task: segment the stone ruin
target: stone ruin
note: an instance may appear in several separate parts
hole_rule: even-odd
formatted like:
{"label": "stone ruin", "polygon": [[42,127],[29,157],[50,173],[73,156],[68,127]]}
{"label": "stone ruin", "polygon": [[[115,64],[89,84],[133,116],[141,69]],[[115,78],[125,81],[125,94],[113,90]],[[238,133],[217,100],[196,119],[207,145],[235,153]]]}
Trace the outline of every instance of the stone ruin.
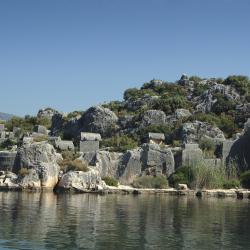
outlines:
{"label": "stone ruin", "polygon": [[162,133],[155,133],[149,132],[147,136],[147,142],[151,144],[157,144],[159,145],[164,144],[165,139],[165,135]]}
{"label": "stone ruin", "polygon": [[101,140],[101,135],[97,133],[82,132],[81,134],[80,143],[80,152],[84,153],[93,152],[98,152],[99,150],[99,144]]}

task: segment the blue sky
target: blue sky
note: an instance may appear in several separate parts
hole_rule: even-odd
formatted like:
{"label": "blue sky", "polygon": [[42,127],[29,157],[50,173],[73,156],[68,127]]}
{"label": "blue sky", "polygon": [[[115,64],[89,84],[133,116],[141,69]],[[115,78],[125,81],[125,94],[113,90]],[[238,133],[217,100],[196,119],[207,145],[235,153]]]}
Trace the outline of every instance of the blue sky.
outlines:
{"label": "blue sky", "polygon": [[250,0],[114,0],[0,0],[0,111],[12,113],[19,115],[36,114],[39,108],[50,106],[62,111],[84,110],[90,106],[98,104],[111,100],[121,100],[124,90],[131,87],[137,87],[153,78],[171,81],[175,81],[184,73],[206,77],[224,77],[231,74],[241,74],[250,76]]}

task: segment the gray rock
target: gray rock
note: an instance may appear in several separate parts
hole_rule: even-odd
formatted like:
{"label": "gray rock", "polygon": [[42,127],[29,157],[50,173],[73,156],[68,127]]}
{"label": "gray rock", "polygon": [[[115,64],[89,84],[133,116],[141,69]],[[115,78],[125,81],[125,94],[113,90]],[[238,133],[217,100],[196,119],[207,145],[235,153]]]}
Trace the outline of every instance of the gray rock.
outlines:
{"label": "gray rock", "polygon": [[184,123],[182,127],[181,134],[182,139],[183,143],[197,143],[199,142],[201,138],[205,137],[211,139],[212,139],[217,143],[221,142],[225,140],[225,137],[222,131],[217,127],[205,122],[195,121],[193,122]]}
{"label": "gray rock", "polygon": [[46,127],[41,125],[36,125],[34,128],[34,132],[39,134],[48,135],[48,131]]}
{"label": "gray rock", "polygon": [[20,188],[18,182],[17,184],[18,177],[17,175],[11,172],[7,171],[0,171],[0,189],[5,189],[9,190],[14,189],[18,189]]}
{"label": "gray rock", "polygon": [[138,177],[142,174],[142,163],[141,158],[142,150],[141,148],[137,148],[137,149],[127,151],[122,157],[121,161],[119,164],[118,171],[117,171],[119,178],[120,183],[123,184],[130,184]]}
{"label": "gray rock", "polygon": [[111,131],[115,130],[117,125],[118,119],[114,112],[108,109],[101,106],[96,106],[88,109],[79,120],[79,128],[81,132],[90,132],[99,133],[102,135],[109,135]]}
{"label": "gray rock", "polygon": [[51,108],[43,108],[45,109],[40,109],[38,112],[37,117],[40,118],[48,118],[50,121],[54,115],[60,113],[56,110]]}
{"label": "gray rock", "polygon": [[166,120],[166,115],[163,111],[157,110],[149,110],[144,113],[144,114],[141,121],[141,127],[146,127],[152,125],[161,125],[165,124]]}
{"label": "gray rock", "polygon": [[185,109],[176,109],[175,114],[176,119],[179,119],[177,120],[184,118],[190,117],[192,115],[189,110]]}
{"label": "gray rock", "polygon": [[103,188],[107,185],[103,182],[98,172],[99,171],[91,170],[87,172],[75,171],[70,171],[63,175],[59,182],[57,187],[60,189],[76,191],[80,192],[84,192],[92,190],[98,190],[100,187]]}
{"label": "gray rock", "polygon": [[53,189],[58,181],[58,177],[60,169],[58,162],[62,159],[61,155],[56,152],[53,146],[46,142],[37,142],[39,143],[25,144],[18,150],[18,166],[17,173],[22,168],[27,168],[28,172],[26,176],[20,180],[20,184],[22,188],[48,188]]}
{"label": "gray rock", "polygon": [[[143,164],[143,170],[147,172],[148,167],[151,171],[153,168],[153,170],[155,174],[164,174],[168,176],[169,176],[174,172],[175,168],[174,158],[171,150],[166,147],[160,147],[159,145],[155,144],[143,144],[142,147],[143,150],[141,159]],[[150,174],[149,172],[146,174]]]}
{"label": "gray rock", "polygon": [[195,164],[200,162],[203,161],[203,153],[201,149],[200,149],[198,144],[185,144],[185,146],[182,152],[182,166],[190,166],[195,165]]}
{"label": "gray rock", "polygon": [[62,140],[57,140],[55,143],[55,148],[56,148],[62,151],[69,150],[74,151],[75,148],[73,143],[72,141]]}

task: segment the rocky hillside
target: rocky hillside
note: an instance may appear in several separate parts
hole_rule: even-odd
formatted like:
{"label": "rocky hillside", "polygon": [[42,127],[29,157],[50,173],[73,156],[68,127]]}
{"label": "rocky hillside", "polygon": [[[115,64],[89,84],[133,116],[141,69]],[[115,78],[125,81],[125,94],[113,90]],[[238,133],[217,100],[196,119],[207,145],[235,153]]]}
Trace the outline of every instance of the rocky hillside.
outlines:
{"label": "rocky hillside", "polygon": [[[23,118],[14,117],[2,126],[1,138],[2,142],[1,146],[5,151],[0,152],[0,168],[2,172],[2,184],[4,188],[10,182],[13,187],[24,188],[28,187],[40,188],[44,187],[82,190],[99,188],[105,178],[114,178],[122,184],[132,184],[138,186],[145,186],[142,182],[153,182],[146,186],[162,187],[167,179],[172,186],[186,182],[191,188],[223,188],[239,187],[238,177],[241,173],[245,173],[247,185],[243,182],[244,186],[250,186],[250,172],[245,172],[250,169],[249,145],[250,131],[250,121],[249,117],[250,105],[250,81],[248,77],[240,76],[231,76],[225,79],[204,79],[184,75],[177,82],[171,83],[159,80],[152,80],[144,84],[138,89],[134,88],[124,91],[124,101],[114,101],[98,106],[94,106],[84,111],[77,111],[67,114],[59,112],[51,108],[40,109],[36,117],[27,116]],[[9,171],[13,172],[12,178],[7,177]],[[91,132],[99,134],[90,134],[80,132]],[[200,173],[204,174],[204,178],[200,179]],[[150,135],[156,136],[152,141]],[[85,136],[89,141],[85,144]],[[82,142],[85,147],[81,148]],[[99,150],[99,140],[101,144]]]}
{"label": "rocky hillside", "polygon": [[48,117],[51,121],[51,133],[54,135],[61,135],[67,139],[76,139],[81,131],[100,133],[104,139],[102,143],[102,147],[109,147],[115,151],[123,151],[143,143],[146,132],[161,132],[165,134],[166,138],[166,144],[175,145],[180,145],[186,142],[200,142],[204,137],[219,140],[233,137],[242,130],[244,124],[249,117],[250,107],[250,81],[248,77],[242,76],[230,76],[225,79],[202,79],[198,77],[190,77],[183,75],[180,80],[174,83],[158,80],[151,80],[150,82],[144,83],[140,89],[135,88],[127,89],[124,93],[124,101],[113,101],[104,105],[90,108],[83,112],[73,112],[66,115],[51,109],[49,110],[39,111],[38,117]]}

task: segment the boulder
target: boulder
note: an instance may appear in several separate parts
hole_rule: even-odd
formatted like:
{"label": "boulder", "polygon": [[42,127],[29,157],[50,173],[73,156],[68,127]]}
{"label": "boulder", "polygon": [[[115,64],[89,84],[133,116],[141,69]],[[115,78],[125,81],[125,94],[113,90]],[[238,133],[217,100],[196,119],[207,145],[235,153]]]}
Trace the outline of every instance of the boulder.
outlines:
{"label": "boulder", "polygon": [[56,110],[51,108],[43,108],[45,109],[40,109],[38,112],[37,117],[40,118],[46,118],[50,120],[51,120],[54,115],[60,113]]}
{"label": "boulder", "polygon": [[7,171],[0,171],[0,189],[10,190],[13,189],[18,189],[20,188],[17,182],[18,178],[19,177],[15,174],[11,172]]}
{"label": "boulder", "polygon": [[118,119],[115,113],[108,109],[101,106],[96,106],[88,109],[82,116],[79,121],[79,128],[80,132],[90,132],[99,133],[102,135],[109,135],[111,131],[115,129],[118,121]]}
{"label": "boulder", "polygon": [[127,151],[122,157],[118,167],[118,171],[119,181],[121,184],[131,184],[135,179],[136,178],[140,176],[142,172],[142,163],[141,158],[142,150],[141,148],[137,148],[137,149]]}
{"label": "boulder", "polygon": [[163,111],[159,110],[149,110],[144,113],[144,114],[141,121],[141,127],[146,127],[152,125],[161,125],[165,124],[166,120],[166,115]]}
{"label": "boulder", "polygon": [[99,172],[95,170],[91,170],[87,172],[77,171],[70,171],[63,175],[59,182],[57,186],[58,189],[65,190],[81,192],[93,191],[98,190],[101,188],[99,187],[103,188],[107,185],[105,183],[101,178]]}
{"label": "boulder", "polygon": [[162,147],[156,144],[143,144],[142,147],[142,153],[141,158],[143,167],[142,171],[146,171],[146,175],[151,173],[149,172],[153,170],[153,174],[164,174],[168,176],[169,176],[174,172],[175,168],[174,158],[171,150],[166,147]]}
{"label": "boulder", "polygon": [[175,116],[177,120],[189,117],[192,115],[189,110],[185,109],[176,109],[175,112]]}
{"label": "boulder", "polygon": [[46,142],[37,142],[39,143],[25,144],[20,148],[19,147],[17,158],[18,156],[18,166],[17,173],[19,173],[20,169],[23,168],[27,169],[27,172],[23,178],[21,179],[20,184],[22,188],[48,188],[53,189],[58,181],[58,177],[60,169],[58,162],[62,159],[61,155],[56,152],[53,146]]}
{"label": "boulder", "polygon": [[199,142],[201,138],[205,137],[213,140],[217,143],[224,141],[225,139],[224,133],[217,127],[210,124],[206,122],[195,121],[193,122],[184,123],[181,130],[181,135],[183,143],[197,143]]}

